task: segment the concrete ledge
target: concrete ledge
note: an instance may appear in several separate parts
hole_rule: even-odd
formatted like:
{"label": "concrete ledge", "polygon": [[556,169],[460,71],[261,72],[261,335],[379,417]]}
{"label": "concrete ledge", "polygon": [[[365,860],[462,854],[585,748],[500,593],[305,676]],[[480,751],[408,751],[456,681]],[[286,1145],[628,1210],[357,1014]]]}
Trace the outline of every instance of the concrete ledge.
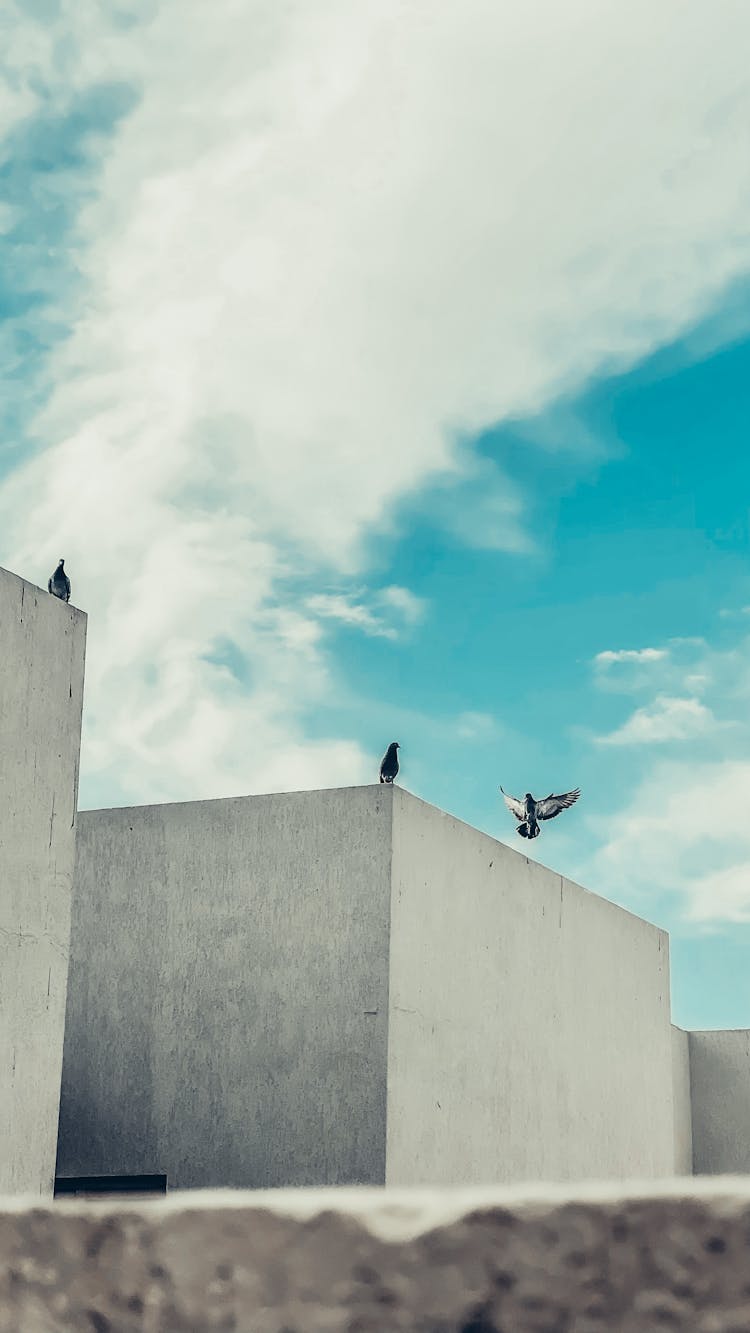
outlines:
{"label": "concrete ledge", "polygon": [[238,1333],[483,1333],[651,1333],[662,1328],[703,1333],[746,1333],[750,1326],[750,1179],[744,1177],[642,1186],[435,1191],[357,1190],[179,1193],[160,1203],[26,1203],[14,1200],[0,1206],[0,1330],[5,1333],[194,1333],[225,1329]]}

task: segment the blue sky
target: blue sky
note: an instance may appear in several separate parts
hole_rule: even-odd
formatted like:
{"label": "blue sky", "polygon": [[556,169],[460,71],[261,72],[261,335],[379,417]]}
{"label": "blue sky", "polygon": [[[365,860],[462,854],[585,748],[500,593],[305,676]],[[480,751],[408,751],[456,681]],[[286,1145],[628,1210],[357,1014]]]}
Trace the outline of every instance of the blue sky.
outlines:
{"label": "blue sky", "polygon": [[439,4],[287,5],[158,0],[117,10],[89,4],[10,5],[5,23],[0,158],[0,562],[41,584],[64,549],[78,602],[90,615],[81,799],[88,806],[371,781],[386,742],[399,739],[406,787],[513,845],[520,845],[497,792],[583,787],[580,805],[543,831],[538,858],[671,930],[675,1020],[691,1027],[750,1024],[745,958],[750,922],[750,610],[748,413],[750,229],[750,89],[744,60],[750,16],[732,0],[699,15],[677,3],[536,5]]}
{"label": "blue sky", "polygon": [[[665,757],[687,768],[711,755],[746,753],[747,738],[724,741],[712,722],[705,731],[688,719],[686,737],[612,746],[597,744],[659,692],[660,661],[645,668],[643,681],[625,679],[618,688],[592,665],[598,653],[652,649],[676,657],[678,640],[700,640],[680,646],[687,657],[677,670],[678,680],[709,656],[740,654],[728,667],[740,692],[750,684],[744,615],[750,610],[748,401],[750,342],[732,325],[717,347],[715,318],[620,376],[600,378],[579,397],[547,408],[543,420],[519,420],[483,434],[475,444],[483,456],[497,461],[530,499],[540,549],[523,561],[513,552],[473,550],[435,524],[429,494],[405,506],[381,576],[412,589],[431,609],[405,642],[364,636],[356,625],[332,635],[345,701],[335,707],[332,725],[347,728],[363,697],[368,699],[366,740],[374,754],[390,722],[402,741],[403,781],[430,800],[512,844],[509,819],[497,799],[497,781],[516,793],[583,786],[582,806],[550,827],[534,854],[672,931],[675,1017],[689,1026],[743,1025],[750,1006],[745,950],[750,944],[747,924],[712,920],[687,921],[678,901],[679,882],[627,886],[627,872],[607,884],[585,873],[593,847],[606,841],[608,816],[628,805],[630,793]],[[546,453],[530,441],[572,433],[588,441],[588,457]],[[711,699],[718,719],[741,720],[745,705]],[[697,697],[683,686],[676,698]]]}

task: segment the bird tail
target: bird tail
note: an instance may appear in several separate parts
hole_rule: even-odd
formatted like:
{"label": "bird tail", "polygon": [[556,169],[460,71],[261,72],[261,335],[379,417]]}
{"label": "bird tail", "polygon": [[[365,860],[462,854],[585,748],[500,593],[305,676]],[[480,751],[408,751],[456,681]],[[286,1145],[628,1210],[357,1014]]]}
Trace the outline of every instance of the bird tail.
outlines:
{"label": "bird tail", "polygon": [[539,824],[537,823],[531,826],[526,820],[518,824],[517,833],[521,836],[528,839],[532,839],[538,836],[541,830]]}

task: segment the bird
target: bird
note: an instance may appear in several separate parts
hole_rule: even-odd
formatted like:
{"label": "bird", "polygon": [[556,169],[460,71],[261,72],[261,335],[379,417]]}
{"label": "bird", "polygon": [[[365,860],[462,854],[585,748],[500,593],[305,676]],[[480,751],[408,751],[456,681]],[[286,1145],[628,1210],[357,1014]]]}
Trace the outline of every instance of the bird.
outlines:
{"label": "bird", "polygon": [[64,558],[61,557],[58,565],[53,574],[48,581],[48,592],[62,600],[69,602],[71,594],[71,584],[67,575],[64,570]]}
{"label": "bird", "polygon": [[537,837],[541,830],[538,822],[556,817],[560,813],[574,804],[580,795],[580,789],[557,795],[551,794],[545,798],[537,800],[527,791],[523,801],[509,795],[500,786],[507,808],[519,822],[516,832],[522,837],[531,839]]}
{"label": "bird", "polygon": [[399,765],[397,752],[401,746],[396,742],[391,742],[381,762],[379,773],[379,779],[380,783],[394,784],[393,783],[399,771]]}

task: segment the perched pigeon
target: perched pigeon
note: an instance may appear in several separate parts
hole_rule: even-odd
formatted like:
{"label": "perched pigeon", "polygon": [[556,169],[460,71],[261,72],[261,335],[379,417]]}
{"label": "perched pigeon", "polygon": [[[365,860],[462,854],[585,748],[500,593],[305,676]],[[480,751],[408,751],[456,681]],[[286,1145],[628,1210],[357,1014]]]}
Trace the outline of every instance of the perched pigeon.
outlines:
{"label": "perched pigeon", "polygon": [[64,601],[69,602],[71,593],[71,586],[70,581],[64,570],[64,559],[60,558],[58,566],[48,581],[48,592]]}
{"label": "perched pigeon", "polygon": [[580,795],[580,789],[557,795],[550,794],[547,798],[535,800],[530,793],[526,793],[523,802],[509,795],[500,786],[507,808],[519,822],[517,832],[520,836],[531,839],[537,837],[541,831],[538,822],[556,817],[562,811],[573,805]]}
{"label": "perched pigeon", "polygon": [[399,765],[397,752],[400,747],[398,742],[391,742],[381,762],[379,774],[379,779],[380,783],[385,783],[392,784],[399,771]]}

